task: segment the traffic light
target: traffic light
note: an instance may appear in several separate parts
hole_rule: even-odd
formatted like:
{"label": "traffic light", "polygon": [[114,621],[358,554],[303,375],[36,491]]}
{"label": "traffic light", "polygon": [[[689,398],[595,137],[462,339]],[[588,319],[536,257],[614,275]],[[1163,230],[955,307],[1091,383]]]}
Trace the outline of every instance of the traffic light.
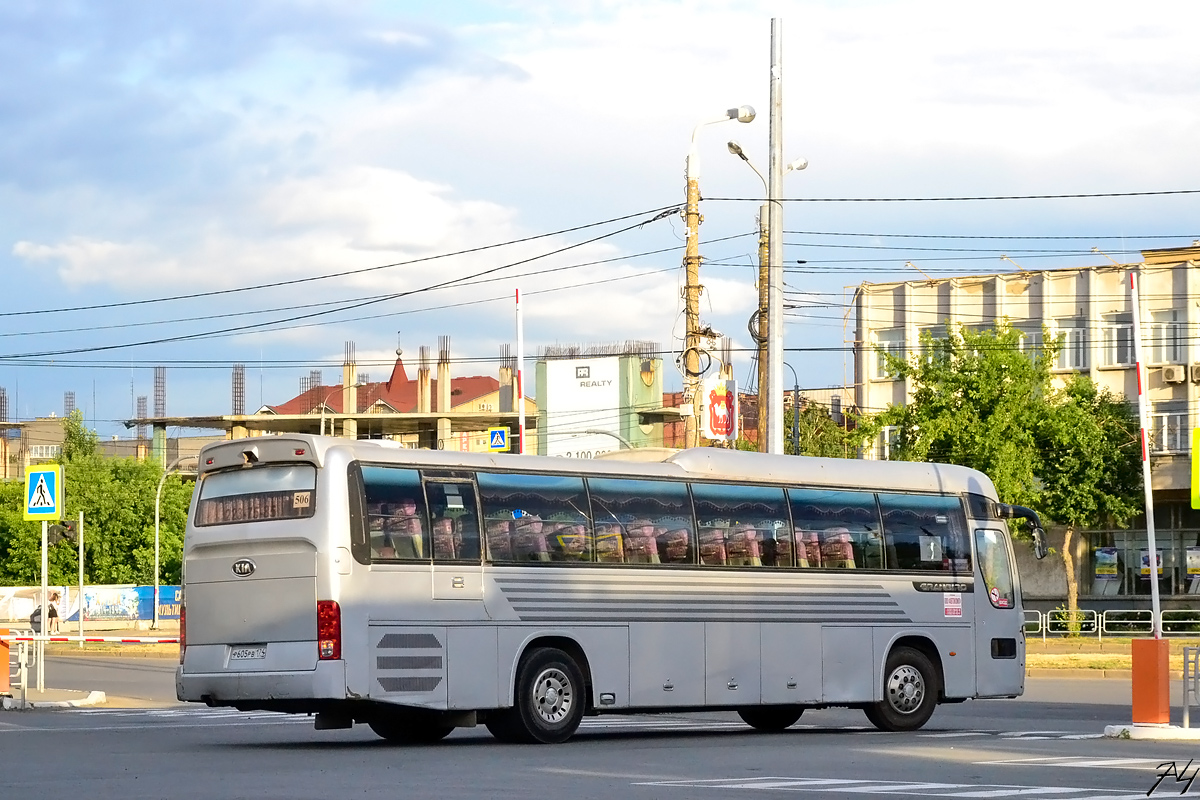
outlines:
{"label": "traffic light", "polygon": [[77,533],[76,528],[76,522],[65,521],[63,522],[49,526],[47,534],[49,545],[54,545],[63,540],[75,541]]}

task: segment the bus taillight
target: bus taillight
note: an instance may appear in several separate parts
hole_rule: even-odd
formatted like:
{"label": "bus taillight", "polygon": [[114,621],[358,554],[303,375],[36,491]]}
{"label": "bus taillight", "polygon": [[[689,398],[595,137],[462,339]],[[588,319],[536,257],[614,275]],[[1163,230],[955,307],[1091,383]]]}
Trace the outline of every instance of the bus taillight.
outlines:
{"label": "bus taillight", "polygon": [[341,640],[340,609],[338,603],[334,601],[317,601],[317,624],[318,654],[320,660],[338,660],[341,656]]}
{"label": "bus taillight", "polygon": [[179,663],[183,665],[186,646],[186,606],[180,605],[179,632]]}

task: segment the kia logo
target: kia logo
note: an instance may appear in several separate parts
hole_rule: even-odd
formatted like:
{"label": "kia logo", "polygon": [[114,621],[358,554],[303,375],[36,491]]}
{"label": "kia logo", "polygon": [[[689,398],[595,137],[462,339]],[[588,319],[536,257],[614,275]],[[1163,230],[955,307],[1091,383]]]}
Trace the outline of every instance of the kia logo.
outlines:
{"label": "kia logo", "polygon": [[252,560],[248,559],[239,559],[232,564],[232,571],[235,576],[242,577],[247,577],[251,575],[255,572],[256,566]]}

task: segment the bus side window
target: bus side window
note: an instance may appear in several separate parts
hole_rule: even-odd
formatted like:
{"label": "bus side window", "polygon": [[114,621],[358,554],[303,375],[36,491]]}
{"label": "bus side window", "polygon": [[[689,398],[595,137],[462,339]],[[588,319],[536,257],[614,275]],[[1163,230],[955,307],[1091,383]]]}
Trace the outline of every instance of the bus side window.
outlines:
{"label": "bus side window", "polygon": [[589,478],[587,482],[595,518],[597,561],[609,563],[672,564],[693,564],[696,544],[691,501],[686,483],[677,481]]}
{"label": "bus side window", "polygon": [[478,563],[481,553],[478,514],[474,484],[468,482],[426,481],[425,487],[429,502],[433,547],[433,559],[437,562],[469,561]]}
{"label": "bus side window", "polygon": [[593,560],[592,524],[588,512],[587,496],[582,478],[570,476],[478,472],[477,476],[490,560],[497,563],[589,562]]}
{"label": "bus side window", "polygon": [[358,463],[351,463],[348,468],[348,487],[350,522],[350,539],[352,556],[358,563],[366,565],[371,562],[371,551],[363,492],[363,482],[361,468]]}
{"label": "bus side window", "polygon": [[428,561],[430,556],[428,531],[429,527],[419,473],[415,470],[371,465],[361,466],[365,505],[365,520],[372,561]]}
{"label": "bus side window", "polygon": [[888,494],[880,493],[878,497],[882,514],[888,558],[888,567],[892,569],[970,573],[970,544],[967,538],[965,516],[961,501],[957,496]]}
{"label": "bus side window", "polygon": [[744,485],[693,483],[691,487],[699,528],[700,560],[702,564],[721,564],[731,566],[792,566],[791,529],[784,492],[781,488]]}
{"label": "bus side window", "polygon": [[883,545],[880,533],[879,515],[874,495],[868,492],[816,489],[788,489],[796,535],[797,563],[802,567],[833,569],[880,569],[883,565]]}

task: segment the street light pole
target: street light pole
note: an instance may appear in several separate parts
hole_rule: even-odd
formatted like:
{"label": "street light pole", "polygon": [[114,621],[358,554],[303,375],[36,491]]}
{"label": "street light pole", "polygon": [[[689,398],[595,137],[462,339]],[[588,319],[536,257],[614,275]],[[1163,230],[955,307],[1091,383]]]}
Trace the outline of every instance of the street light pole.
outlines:
{"label": "street light pole", "polygon": [[[770,427],[768,420],[770,414],[768,369],[769,349],[768,344],[770,339],[768,330],[769,296],[770,210],[772,204],[768,202],[759,207],[759,275],[758,279],[759,299],[758,309],[752,319],[751,333],[757,345],[758,422],[758,452],[769,452],[767,432]],[[749,159],[740,145],[735,140],[727,143],[728,150],[745,162],[755,173],[763,184],[765,194],[770,194],[767,180]],[[807,168],[807,160],[802,158],[787,164],[784,173]]]}
{"label": "street light pole", "polygon": [[768,189],[769,209],[768,328],[768,362],[767,373],[768,395],[767,434],[768,453],[783,453],[783,318],[782,312],[783,298],[783,214],[780,200],[784,172],[782,126],[782,21],[774,17],[771,22],[770,104]]}
{"label": "street light pole", "polygon": [[[328,392],[320,403],[320,435],[325,436],[325,410],[327,401],[334,393],[343,392],[347,389],[352,388],[357,388],[365,384],[355,383],[348,386],[338,386]],[[330,435],[334,434],[336,422],[335,417],[331,421]]]}
{"label": "street light pole", "polygon": [[755,110],[748,105],[736,108],[729,109],[720,116],[697,124],[693,130],[686,165],[686,204],[685,211],[686,233],[685,264],[686,282],[684,290],[685,312],[685,343],[682,355],[685,384],[685,403],[691,403],[691,414],[685,414],[685,447],[699,446],[699,432],[698,419],[700,400],[698,385],[700,374],[700,334],[699,299],[702,289],[699,280],[699,262],[698,228],[700,224],[698,180],[699,176],[698,133],[701,127],[734,119],[749,124],[755,117]]}
{"label": "street light pole", "polygon": [[[195,459],[197,456],[183,456],[172,462],[166,469],[161,477],[157,487],[155,503],[154,571],[153,616],[152,629],[157,630],[159,626],[160,562],[160,516],[161,494],[167,477],[184,461]],[[82,604],[80,612],[82,617]]]}

